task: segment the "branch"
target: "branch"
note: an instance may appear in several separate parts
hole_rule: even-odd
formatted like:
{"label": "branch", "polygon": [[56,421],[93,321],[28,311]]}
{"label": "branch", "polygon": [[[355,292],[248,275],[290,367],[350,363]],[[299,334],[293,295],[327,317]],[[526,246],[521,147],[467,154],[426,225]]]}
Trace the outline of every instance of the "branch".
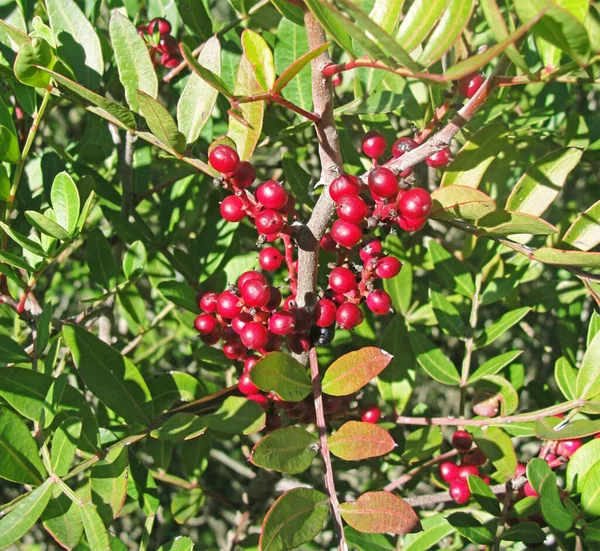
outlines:
{"label": "branch", "polygon": [[340,505],[337,497],[330,453],[328,446],[327,439],[326,421],[325,420],[320,376],[316,349],[312,348],[309,353],[310,359],[310,367],[316,417],[316,423],[319,436],[321,454],[323,458],[325,469],[325,485],[329,498],[330,505],[334,519],[335,528],[339,539],[339,550],[344,551],[348,549],[344,534],[344,530],[340,512]]}

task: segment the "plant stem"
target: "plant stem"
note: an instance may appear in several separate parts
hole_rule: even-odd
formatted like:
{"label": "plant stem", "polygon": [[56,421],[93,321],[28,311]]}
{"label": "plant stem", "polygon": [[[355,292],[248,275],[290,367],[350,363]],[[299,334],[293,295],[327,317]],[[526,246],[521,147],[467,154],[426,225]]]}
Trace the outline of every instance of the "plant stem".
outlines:
{"label": "plant stem", "polygon": [[511,492],[513,488],[512,485],[512,481],[508,480],[505,485],[505,492],[503,501],[503,505],[497,528],[493,551],[500,551],[501,541],[501,537],[508,517],[510,505]]}
{"label": "plant stem", "polygon": [[348,547],[345,538],[343,524],[339,508],[339,503],[336,492],[335,483],[330,453],[327,441],[327,434],[326,423],[324,414],[323,401],[320,376],[316,349],[312,348],[309,353],[311,377],[314,400],[316,419],[316,424],[319,436],[321,454],[323,458],[325,469],[325,485],[329,498],[330,505],[334,519],[334,523],[339,540],[339,549],[342,551],[347,551]]}
{"label": "plant stem", "polygon": [[407,483],[415,477],[419,475],[430,467],[438,463],[454,457],[459,453],[456,449],[452,449],[429,460],[406,473],[405,473],[385,486],[382,490],[390,492]]}
{"label": "plant stem", "polygon": [[474,332],[477,326],[479,302],[479,297],[482,280],[480,272],[475,277],[475,291],[472,300],[472,307],[469,320],[470,330],[469,335],[465,341],[465,352],[462,363],[460,385],[460,416],[464,418],[466,405],[466,394],[471,364],[471,359],[475,341]]}
{"label": "plant stem", "polygon": [[137,138],[135,134],[131,132],[127,132],[125,138],[125,142],[122,159],[121,160],[121,175],[123,199],[121,210],[121,216],[127,221],[133,202],[133,167],[134,145]]}

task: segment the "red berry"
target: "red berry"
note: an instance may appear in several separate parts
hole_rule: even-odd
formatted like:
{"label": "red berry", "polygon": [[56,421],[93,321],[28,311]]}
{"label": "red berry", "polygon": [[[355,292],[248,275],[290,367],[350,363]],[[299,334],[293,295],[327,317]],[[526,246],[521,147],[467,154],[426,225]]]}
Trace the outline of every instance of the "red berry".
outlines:
{"label": "red berry", "polygon": [[437,168],[446,166],[450,160],[451,153],[449,148],[447,146],[441,150],[436,152],[426,159],[426,163],[431,167]]}
{"label": "red berry", "polygon": [[523,464],[518,462],[515,474],[515,476],[524,476],[526,473],[526,466]]}
{"label": "red berry", "polygon": [[256,191],[256,198],[263,206],[269,209],[280,210],[285,206],[288,200],[288,195],[282,185],[275,181],[271,181],[264,182]]}
{"label": "red berry", "polygon": [[225,356],[229,359],[234,360],[238,360],[244,355],[246,351],[246,347],[242,343],[238,341],[224,343],[222,350]]}
{"label": "red berry", "polygon": [[333,238],[330,232],[326,232],[323,236],[320,241],[320,247],[327,252],[332,252],[330,253],[336,252],[337,248],[337,243]]}
{"label": "red berry", "polygon": [[219,297],[218,293],[213,292],[210,292],[203,294],[199,302],[199,305],[202,310],[207,313],[214,313],[217,308],[217,301]]}
{"label": "red berry", "polygon": [[269,319],[269,330],[273,333],[277,335],[286,335],[292,332],[294,328],[296,319],[294,314],[289,312],[283,311],[274,313]]}
{"label": "red berry", "polygon": [[396,176],[392,171],[384,167],[379,167],[369,173],[368,180],[369,187],[372,193],[379,197],[388,198],[392,197],[397,193],[399,188]]}
{"label": "red berry", "polygon": [[398,158],[402,156],[407,152],[415,148],[419,145],[413,138],[404,137],[399,139],[392,145],[392,154],[394,158]]}
{"label": "red berry", "polygon": [[472,436],[467,431],[461,430],[457,430],[452,437],[452,444],[455,449],[463,453],[469,451],[472,445],[473,441]]}
{"label": "red berry", "polygon": [[351,248],[359,243],[363,236],[362,229],[357,225],[338,219],[333,223],[331,233],[332,237],[339,245],[347,248]]}
{"label": "red berry", "polygon": [[179,56],[175,55],[171,53],[163,53],[160,62],[164,67],[169,68],[173,68],[179,65],[180,61]]}
{"label": "red berry", "polygon": [[269,331],[269,336],[267,344],[262,348],[258,351],[262,354],[266,354],[270,352],[280,350],[281,346],[281,340],[280,336],[273,333]]}
{"label": "red berry", "polygon": [[382,258],[377,262],[375,270],[377,276],[383,279],[387,279],[395,277],[400,272],[402,265],[400,261],[395,257],[391,256],[387,256]]}
{"label": "red berry", "polygon": [[246,161],[240,161],[237,165],[233,171],[231,179],[232,183],[239,189],[245,189],[251,186],[255,180],[256,174],[254,166],[250,162]]}
{"label": "red berry", "polygon": [[270,297],[270,290],[268,285],[261,281],[256,279],[252,279],[244,282],[244,283],[240,288],[240,294],[246,306],[253,308],[260,308],[268,304]]}
{"label": "red berry", "polygon": [[273,286],[269,286],[270,298],[266,305],[262,309],[271,312],[275,311],[279,308],[282,299],[282,295],[278,288]]}
{"label": "red berry", "polygon": [[224,319],[231,319],[238,315],[242,310],[239,297],[234,294],[230,291],[224,291],[219,296],[217,303],[217,311]]}
{"label": "red berry", "polygon": [[247,373],[249,373],[253,368],[259,360],[261,358],[259,358],[255,356],[249,356],[244,360],[244,364],[243,371]]}
{"label": "red berry", "polygon": [[486,79],[480,74],[469,74],[458,81],[458,90],[461,95],[469,99],[473,97],[482,85]]}
{"label": "red berry", "polygon": [[255,402],[258,404],[265,410],[268,408],[268,400],[266,396],[262,394],[251,394],[246,396],[247,399]]}
{"label": "red berry", "polygon": [[332,82],[335,88],[342,84],[342,76],[339,72],[332,77]]}
{"label": "red berry", "polygon": [[372,159],[376,159],[384,153],[387,145],[385,137],[381,133],[376,130],[371,130],[364,135],[362,142],[362,149],[365,154]]}
{"label": "red berry", "polygon": [[257,229],[260,233],[268,236],[277,234],[281,232],[285,225],[285,221],[281,214],[274,210],[268,209],[259,212],[255,218],[255,224]]}
{"label": "red berry", "polygon": [[369,214],[369,210],[363,199],[355,195],[349,195],[341,198],[337,205],[337,213],[340,219],[355,224],[362,222]]}
{"label": "red berry", "polygon": [[396,220],[399,226],[404,230],[410,232],[418,231],[424,227],[427,221],[427,217],[410,219],[412,218],[406,218],[402,216],[398,216]]}
{"label": "red berry", "polygon": [[161,37],[157,46],[158,51],[164,54],[168,54],[174,56],[178,56],[179,50],[177,40],[172,36],[167,34]]}
{"label": "red berry", "polygon": [[450,483],[458,478],[458,467],[456,464],[447,461],[440,464],[439,467],[439,472],[441,477],[445,482]]}
{"label": "red berry", "polygon": [[383,252],[383,247],[381,241],[374,239],[362,245],[362,246],[359,252],[359,255],[362,261],[366,263],[375,257]]}
{"label": "red berry", "polygon": [[284,300],[283,309],[286,311],[293,311],[296,307],[296,296],[294,295],[290,295]]}
{"label": "red berry", "polygon": [[246,324],[250,322],[254,319],[252,315],[246,312],[242,312],[234,317],[231,321],[231,328],[239,335],[243,329]]}
{"label": "red berry", "polygon": [[469,476],[479,476],[480,473],[478,467],[471,465],[463,465],[458,468],[458,477],[467,480]]}
{"label": "red berry", "polygon": [[238,388],[242,393],[247,395],[250,394],[257,394],[260,390],[252,381],[248,373],[243,373],[240,377],[238,383]]}
{"label": "red berry", "polygon": [[413,188],[404,194],[399,201],[398,208],[403,217],[411,219],[420,219],[428,216],[431,210],[432,203],[430,194],[425,190],[421,188]]}
{"label": "red berry", "polygon": [[523,488],[524,492],[527,497],[539,497],[539,494],[538,494],[530,483],[531,482],[526,482]]}
{"label": "red berry", "polygon": [[336,267],[329,273],[329,284],[333,291],[345,294],[356,288],[356,281],[354,273],[349,268],[341,267]]}
{"label": "red berry", "polygon": [[392,309],[392,301],[390,295],[386,292],[382,290],[376,289],[369,293],[366,300],[366,304],[369,309],[375,314],[380,315],[385,315],[389,313]]}
{"label": "red berry", "polygon": [[476,448],[464,455],[462,462],[464,466],[465,465],[482,466],[487,462],[487,458],[484,454],[479,448]]}
{"label": "red berry", "polygon": [[169,21],[163,18],[155,18],[149,23],[148,28],[149,32],[152,34],[157,31],[161,36],[171,33],[172,27]]}
{"label": "red berry", "polygon": [[336,319],[338,326],[342,329],[350,330],[362,323],[363,319],[363,314],[361,309],[355,304],[347,302],[339,306],[336,315]]}
{"label": "red berry", "polygon": [[466,480],[460,479],[456,479],[450,484],[449,491],[452,498],[455,502],[459,504],[463,504],[467,502],[470,498],[471,494],[469,487]]}
{"label": "red berry", "polygon": [[267,271],[273,271],[279,269],[284,259],[283,255],[274,247],[266,247],[260,251],[258,259],[260,264],[261,268]]}
{"label": "red berry", "polygon": [[227,174],[232,173],[235,169],[240,161],[238,154],[234,149],[226,145],[218,145],[213,148],[209,155],[209,161],[212,167],[220,173]]}
{"label": "red berry", "polygon": [[361,185],[359,180],[356,176],[345,174],[339,176],[333,180],[329,187],[329,194],[336,204],[342,197],[349,195],[359,195],[361,189]]}
{"label": "red berry", "polygon": [[373,407],[368,408],[363,411],[361,416],[361,420],[366,423],[377,423],[381,417],[381,412],[380,408],[376,406],[371,406]]}
{"label": "red berry", "polygon": [[217,327],[217,321],[212,315],[208,314],[200,314],[195,318],[194,326],[197,331],[202,334],[208,334],[213,332]]}
{"label": "red berry", "polygon": [[576,450],[580,448],[583,444],[582,440],[576,439],[571,440],[564,440],[559,443],[557,447],[557,453],[564,457],[571,457]]}
{"label": "red berry", "polygon": [[264,348],[267,344],[269,337],[269,333],[266,327],[259,322],[253,321],[246,324],[240,333],[240,337],[245,347],[254,350],[258,350]]}
{"label": "red berry", "polygon": [[219,332],[214,332],[214,333],[203,335],[201,335],[201,341],[205,344],[211,346],[215,345],[220,340],[220,336]]}
{"label": "red berry", "polygon": [[242,199],[234,195],[232,195],[225,198],[220,205],[220,212],[222,217],[229,222],[239,222],[245,217],[246,213]]}
{"label": "red berry", "polygon": [[336,319],[337,308],[334,302],[331,300],[325,298],[318,301],[316,305],[314,310],[315,322],[316,325],[323,328],[328,327],[334,323]]}
{"label": "red berry", "polygon": [[253,280],[257,280],[263,283],[267,283],[266,277],[261,273],[254,270],[250,270],[241,274],[238,278],[237,283],[237,287],[240,288],[248,281]]}
{"label": "red berry", "polygon": [[310,349],[311,344],[309,339],[305,336],[296,334],[291,334],[287,336],[286,344],[290,351],[295,354],[302,354],[306,352]]}

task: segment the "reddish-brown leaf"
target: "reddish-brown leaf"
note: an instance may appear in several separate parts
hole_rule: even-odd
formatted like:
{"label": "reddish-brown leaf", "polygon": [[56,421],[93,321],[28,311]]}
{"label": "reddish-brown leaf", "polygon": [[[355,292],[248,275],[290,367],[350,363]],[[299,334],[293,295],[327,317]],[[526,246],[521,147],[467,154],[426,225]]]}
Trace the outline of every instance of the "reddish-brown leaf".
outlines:
{"label": "reddish-brown leaf", "polygon": [[405,534],[423,530],[418,517],[412,508],[403,500],[391,493],[383,491],[366,493],[360,496],[356,502],[348,502],[340,505],[341,515],[348,524],[360,532],[369,533],[384,533]]}
{"label": "reddish-brown leaf", "polygon": [[377,347],[365,347],[359,350],[351,352],[337,359],[327,370],[323,379],[322,389],[327,395],[342,396],[354,393],[363,387],[372,379],[378,375],[388,366],[392,359],[390,354]]}
{"label": "reddish-brown leaf", "polygon": [[349,421],[342,426],[332,437],[328,439],[328,444],[331,452],[336,456],[342,459],[349,460],[358,460],[385,455],[394,449],[396,444],[390,434],[385,429],[378,425],[371,423],[353,421]]}

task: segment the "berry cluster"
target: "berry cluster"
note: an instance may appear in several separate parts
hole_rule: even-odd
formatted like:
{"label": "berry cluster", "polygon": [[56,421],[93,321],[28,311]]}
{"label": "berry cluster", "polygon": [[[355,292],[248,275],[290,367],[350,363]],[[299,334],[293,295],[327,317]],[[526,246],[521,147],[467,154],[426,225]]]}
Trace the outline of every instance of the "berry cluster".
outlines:
{"label": "berry cluster", "polygon": [[181,56],[176,38],[170,34],[172,29],[170,22],[163,18],[155,18],[147,25],[142,24],[137,26],[138,33],[142,36],[148,45],[153,62],[155,65],[159,63],[165,67],[170,68],[176,67],[181,62]]}

